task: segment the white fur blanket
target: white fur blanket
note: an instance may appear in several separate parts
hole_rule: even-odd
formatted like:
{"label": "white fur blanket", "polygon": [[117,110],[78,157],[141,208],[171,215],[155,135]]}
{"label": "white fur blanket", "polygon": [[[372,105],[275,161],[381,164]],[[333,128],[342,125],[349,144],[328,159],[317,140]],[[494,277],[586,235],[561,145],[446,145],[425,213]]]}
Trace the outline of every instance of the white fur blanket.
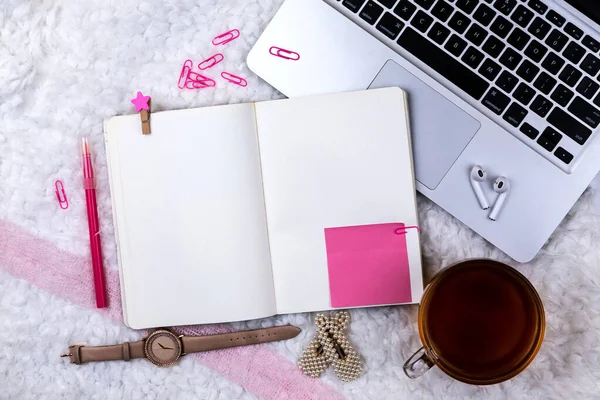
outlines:
{"label": "white fur blanket", "polygon": [[[544,300],[547,316],[547,338],[537,358],[527,370],[507,383],[488,387],[469,386],[452,380],[436,368],[414,382],[403,376],[402,363],[420,345],[416,326],[417,306],[353,310],[350,337],[365,361],[365,375],[355,382],[343,384],[330,372],[320,380],[305,380],[293,365],[313,333],[312,315],[293,315],[226,326],[195,328],[204,332],[292,323],[304,329],[297,339],[234,352],[224,351],[197,357],[185,357],[176,367],[158,368],[143,360],[73,366],[57,356],[73,343],[96,345],[138,340],[144,333],[128,329],[119,322],[119,310],[100,313],[93,308],[89,286],[88,244],[78,145],[78,138],[87,134],[94,148],[106,270],[116,271],[116,256],[102,134],[104,118],[133,112],[130,100],[138,89],[152,96],[154,111],[272,99],[282,96],[250,72],[244,62],[249,50],[283,0],[86,0],[0,0],[0,399],[62,398],[151,399],[350,398],[368,399],[543,398],[600,398],[600,227],[591,190],[586,193],[533,262],[519,266],[431,202],[419,199],[427,280],[445,265],[470,257],[489,257],[510,263],[530,278]],[[242,37],[221,49],[227,59],[208,74],[225,69],[248,80],[247,89],[225,84],[206,90],[180,90],[176,85],[181,63],[190,57],[196,63],[216,52],[210,41],[216,35],[232,28],[239,28]],[[59,210],[52,185],[56,179],[63,179],[71,204],[68,210]]]}

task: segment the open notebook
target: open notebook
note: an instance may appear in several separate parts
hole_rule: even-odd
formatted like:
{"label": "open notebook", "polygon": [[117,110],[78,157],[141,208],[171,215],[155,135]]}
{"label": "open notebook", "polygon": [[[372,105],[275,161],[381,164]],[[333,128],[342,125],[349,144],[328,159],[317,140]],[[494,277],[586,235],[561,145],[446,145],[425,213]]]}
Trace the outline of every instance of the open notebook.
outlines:
{"label": "open notebook", "polygon": [[117,116],[104,123],[121,281],[124,322],[134,329],[255,319],[280,314],[355,307],[419,302],[423,288],[418,229],[404,228],[417,225],[415,190],[411,155],[406,93],[397,88],[382,89],[293,99],[152,113],[152,134],[142,135],[139,115]]}

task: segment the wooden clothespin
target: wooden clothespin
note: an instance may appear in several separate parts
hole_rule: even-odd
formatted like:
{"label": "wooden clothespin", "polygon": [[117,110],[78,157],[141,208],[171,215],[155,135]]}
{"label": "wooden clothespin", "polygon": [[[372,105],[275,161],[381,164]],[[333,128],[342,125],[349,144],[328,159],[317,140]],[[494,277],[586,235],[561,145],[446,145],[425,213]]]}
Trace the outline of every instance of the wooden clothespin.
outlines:
{"label": "wooden clothespin", "polygon": [[140,113],[141,122],[142,126],[142,134],[150,134],[151,132],[150,117],[151,119],[151,100],[150,96],[145,96],[140,92],[138,90],[136,98],[131,100],[132,104],[134,104],[136,112]]}

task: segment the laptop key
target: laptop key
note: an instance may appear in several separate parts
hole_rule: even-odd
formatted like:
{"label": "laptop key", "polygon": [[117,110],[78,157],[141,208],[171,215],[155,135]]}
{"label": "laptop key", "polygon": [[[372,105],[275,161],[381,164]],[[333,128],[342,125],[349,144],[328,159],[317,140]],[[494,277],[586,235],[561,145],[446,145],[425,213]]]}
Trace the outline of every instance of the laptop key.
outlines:
{"label": "laptop key", "polygon": [[548,8],[549,7],[542,2],[543,1],[537,0],[531,0],[528,2],[528,6],[540,14],[545,14]]}
{"label": "laptop key", "polygon": [[552,107],[552,102],[547,99],[543,96],[541,95],[537,95],[537,96],[533,102],[530,107],[531,110],[538,115],[543,118],[546,117],[546,116]]}
{"label": "laptop key", "polygon": [[457,11],[452,17],[449,22],[448,25],[454,30],[460,34],[464,33],[468,27],[471,22],[471,20],[466,16],[459,11]]}
{"label": "laptop key", "polygon": [[573,97],[574,93],[563,84],[559,84],[559,85],[554,91],[551,96],[551,99],[561,106],[566,107],[569,102]]}
{"label": "laptop key", "polygon": [[572,139],[579,144],[583,145],[591,135],[592,130],[587,127],[557,106],[550,114],[547,119],[547,121],[560,131]]}
{"label": "laptop key", "polygon": [[464,62],[472,68],[474,69],[477,68],[484,58],[484,54],[479,51],[472,46],[470,46],[465,53],[461,59]]}
{"label": "laptop key", "polygon": [[417,13],[411,21],[411,25],[423,33],[426,32],[433,22],[433,18],[421,10],[417,12]]}
{"label": "laptop key", "polygon": [[518,83],[518,79],[513,75],[507,71],[503,71],[500,75],[496,82],[497,86],[501,89],[508,93],[512,92],[512,91]]}
{"label": "laptop key", "polygon": [[471,25],[465,36],[469,41],[478,46],[481,45],[488,34],[486,30],[477,24],[475,23]]}
{"label": "laptop key", "polygon": [[518,50],[522,50],[524,48],[531,38],[529,35],[519,28],[515,28],[510,35],[507,40],[509,44],[510,44]]}
{"label": "laptop key", "polygon": [[553,142],[553,141],[546,137],[543,134],[538,138],[537,143],[541,145],[540,146],[548,151],[553,151],[554,149],[557,145],[558,144]]}
{"label": "laptop key", "polygon": [[505,44],[493,35],[489,37],[485,43],[482,48],[484,52],[485,52],[489,55],[494,58],[497,58],[505,47]]}
{"label": "laptop key", "polygon": [[581,77],[582,77],[583,73],[578,70],[571,65],[567,65],[559,75],[559,79],[571,87],[574,87]]}
{"label": "laptop key", "polygon": [[596,97],[593,102],[596,106],[600,107],[600,94],[597,96]]}
{"label": "laptop key", "polygon": [[414,30],[408,26],[401,34],[397,43],[403,48],[424,63],[462,90],[475,99],[480,99],[483,95],[490,85],[487,81],[471,70]]}
{"label": "laptop key", "polygon": [[480,68],[479,71],[480,74],[489,80],[494,80],[500,72],[502,69],[502,67],[490,59],[489,58],[484,61],[484,62]]}
{"label": "laptop key", "polygon": [[535,94],[535,90],[524,83],[520,83],[519,85],[513,94],[513,98],[514,98],[521,103],[525,105],[529,104],[533,98]]}
{"label": "laptop key", "polygon": [[474,19],[480,23],[484,26],[488,26],[492,21],[496,15],[496,12],[486,5],[482,3],[478,8],[473,15]]}
{"label": "laptop key", "polygon": [[532,82],[533,80],[540,70],[540,68],[535,65],[528,60],[525,60],[517,70],[517,75],[524,79],[527,82]]}
{"label": "laptop key", "polygon": [[576,91],[588,99],[591,99],[600,87],[600,85],[592,80],[586,76],[579,84],[576,89]]}
{"label": "laptop key", "polygon": [[564,56],[570,61],[575,64],[578,64],[586,53],[585,49],[574,42],[570,42],[569,44],[563,53]]}
{"label": "laptop key", "polygon": [[372,25],[377,21],[384,11],[383,7],[382,7],[371,0],[369,0],[360,12],[359,14],[360,18],[361,18],[367,22]]}
{"label": "laptop key", "polygon": [[510,123],[512,126],[517,127],[521,124],[527,115],[528,111],[517,103],[512,103],[504,115],[503,119]]}
{"label": "laptop key", "polygon": [[600,51],[600,43],[589,35],[586,35],[582,40],[582,44],[593,52],[596,53]]}
{"label": "laptop key", "polygon": [[505,15],[509,15],[517,5],[517,0],[496,0],[494,4],[494,8],[501,12]]}
{"label": "laptop key", "polygon": [[467,14],[471,14],[472,13],[479,2],[479,0],[457,0],[456,5],[456,6]]}
{"label": "laptop key", "polygon": [[539,76],[534,83],[534,87],[539,90],[546,95],[550,93],[551,91],[555,86],[557,82],[556,80],[545,72],[542,72]]}
{"label": "laptop key", "polygon": [[558,52],[562,51],[562,50],[568,41],[568,37],[557,29],[554,29],[548,37],[545,42],[549,46],[554,50]]}
{"label": "laptop key", "polygon": [[482,101],[482,103],[496,114],[499,115],[504,111],[510,102],[510,98],[502,93],[501,93],[499,89],[492,87]]}
{"label": "laptop key", "polygon": [[415,4],[416,3],[422,7],[427,10],[432,6],[435,1],[436,0],[415,0]]}
{"label": "laptop key", "polygon": [[551,10],[546,14],[546,19],[554,24],[559,27],[562,27],[566,21],[566,19],[562,16],[553,10]]}
{"label": "laptop key", "polygon": [[590,75],[592,76],[596,76],[600,70],[600,59],[591,54],[588,54],[584,59],[582,63],[581,64],[581,68]]}
{"label": "laptop key", "polygon": [[454,8],[443,0],[441,0],[436,3],[431,12],[432,16],[433,15],[440,20],[444,22],[447,21],[450,16],[454,10]]}
{"label": "laptop key", "polygon": [[588,125],[595,129],[600,123],[600,111],[591,105],[580,97],[576,97],[574,101],[571,104],[568,109],[571,113]]}
{"label": "laptop key", "polygon": [[379,4],[380,3],[389,9],[393,7],[395,4],[397,0],[378,0]]}
{"label": "laptop key", "polygon": [[539,131],[529,124],[528,123],[524,123],[519,130],[531,139],[535,139],[538,135]]}
{"label": "laptop key", "polygon": [[450,34],[450,30],[438,22],[436,22],[433,27],[429,32],[427,36],[440,45],[443,44],[446,39]]}
{"label": "laptop key", "polygon": [[457,57],[459,57],[468,45],[466,41],[465,41],[457,35],[453,34],[444,47],[447,50],[452,54]]}
{"label": "laptop key", "polygon": [[552,127],[548,127],[543,131],[542,136],[543,137],[556,144],[558,144],[563,137],[563,135],[559,133],[554,129]]}
{"label": "laptop key", "polygon": [[539,42],[535,40],[533,40],[529,45],[525,51],[525,55],[527,56],[535,62],[540,62],[541,60],[547,52],[548,51],[546,47],[544,46]]}
{"label": "laptop key", "polygon": [[502,16],[498,16],[492,24],[490,30],[501,38],[505,38],[513,27],[514,25],[509,21]]}
{"label": "laptop key", "polygon": [[539,138],[538,137],[537,143],[541,145],[544,148],[549,151],[553,151],[562,138],[562,135],[555,130],[551,127],[547,127]]}
{"label": "laptop key", "polygon": [[500,59],[500,62],[506,67],[511,70],[514,70],[521,61],[523,58],[520,54],[511,48],[509,46],[503,54]]}
{"label": "laptop key", "polygon": [[542,63],[542,67],[551,73],[556,75],[561,69],[564,66],[565,62],[561,57],[551,51]]}
{"label": "laptop key", "polygon": [[539,17],[536,17],[535,19],[529,27],[528,30],[531,33],[536,37],[541,40],[543,40],[551,29],[552,28],[550,24]]}
{"label": "laptop key", "polygon": [[572,154],[571,154],[562,147],[558,147],[554,154],[554,155],[566,164],[568,165],[573,159],[574,158]]}
{"label": "laptop key", "polygon": [[363,5],[366,1],[367,0],[344,0],[341,4],[353,12],[358,12],[359,10]]}
{"label": "laptop key", "polygon": [[568,22],[564,28],[565,32],[575,39],[577,40],[581,39],[581,38],[584,34],[583,30],[578,27],[572,23]]}
{"label": "laptop key", "polygon": [[377,29],[391,39],[394,40],[398,35],[404,26],[405,26],[403,22],[397,18],[392,14],[387,11],[379,22],[376,27]]}
{"label": "laptop key", "polygon": [[406,21],[408,21],[416,11],[417,7],[409,1],[407,0],[400,0],[398,4],[394,10],[394,13]]}
{"label": "laptop key", "polygon": [[533,12],[522,5],[519,5],[515,11],[511,16],[511,20],[517,23],[521,27],[525,28],[533,18],[534,14]]}

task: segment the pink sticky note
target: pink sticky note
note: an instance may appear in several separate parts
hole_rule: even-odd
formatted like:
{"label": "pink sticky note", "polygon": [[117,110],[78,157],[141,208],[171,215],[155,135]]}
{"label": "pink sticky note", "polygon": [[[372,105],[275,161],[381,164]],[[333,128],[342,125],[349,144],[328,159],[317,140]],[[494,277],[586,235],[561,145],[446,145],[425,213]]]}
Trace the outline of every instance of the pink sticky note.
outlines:
{"label": "pink sticky note", "polygon": [[325,234],[331,302],[333,308],[356,307],[411,302],[410,274],[405,229],[403,223],[387,223],[383,224],[329,228],[325,228]]}

